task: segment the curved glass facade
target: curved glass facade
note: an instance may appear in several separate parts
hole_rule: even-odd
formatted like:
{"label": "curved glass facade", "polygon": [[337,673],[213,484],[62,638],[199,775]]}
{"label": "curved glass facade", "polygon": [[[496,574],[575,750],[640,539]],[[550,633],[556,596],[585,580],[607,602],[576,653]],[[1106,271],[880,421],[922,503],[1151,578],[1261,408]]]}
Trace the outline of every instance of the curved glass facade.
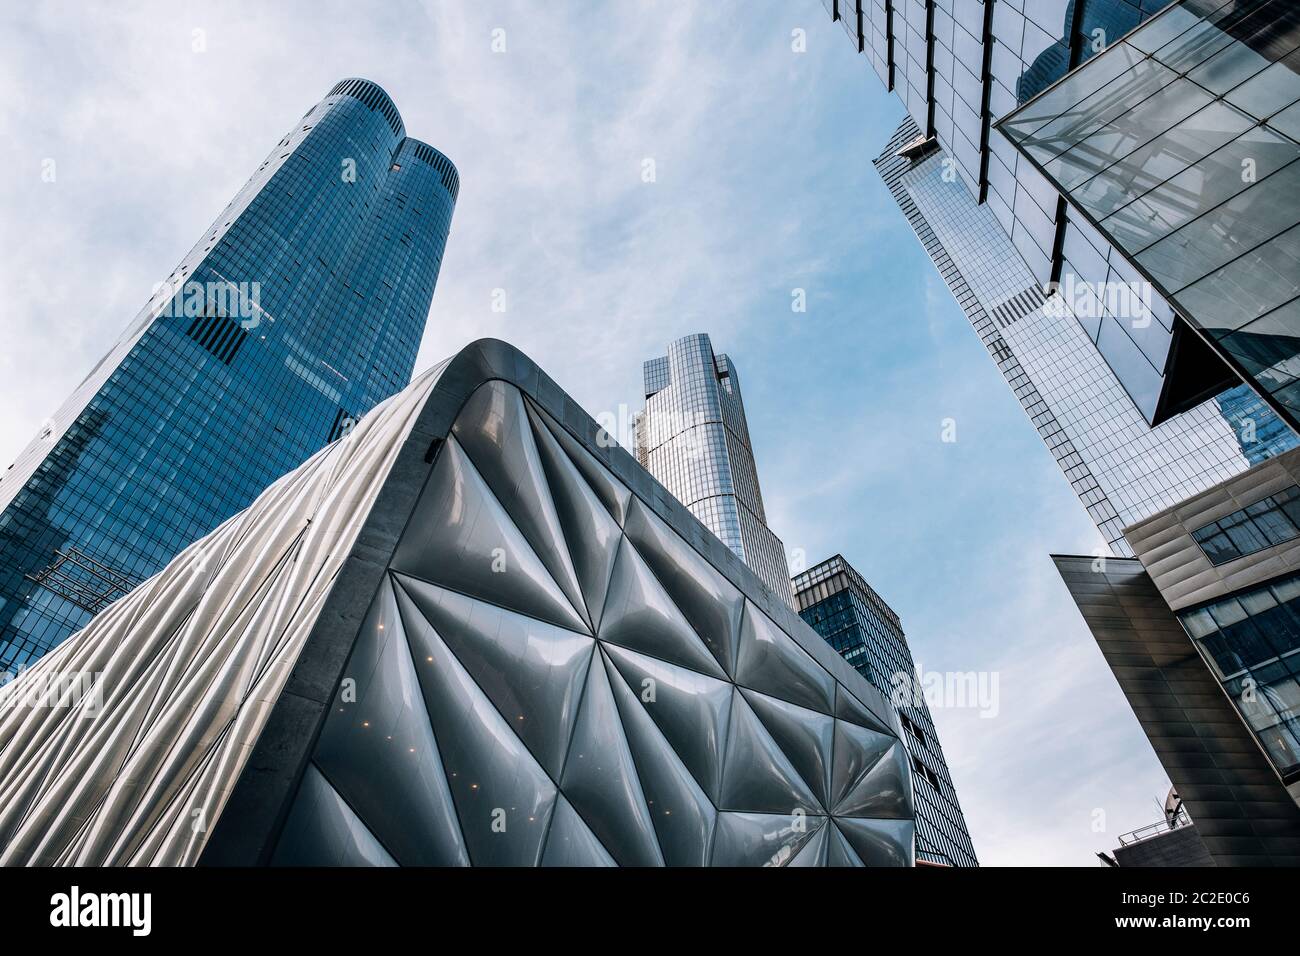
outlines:
{"label": "curved glass facade", "polygon": [[646,407],[637,420],[637,453],[640,463],[788,604],[793,601],[783,544],[767,526],[736,370],[725,354],[715,354],[707,334],[694,334],[669,343],[668,354],[648,361],[644,365]]}
{"label": "curved glass facade", "polygon": [[350,429],[355,419],[409,382],[438,274],[458,189],[457,171],[441,153],[406,136],[401,117],[386,92],[368,80],[343,80],[293,126],[64,405],[0,478],[0,671],[17,669],[34,661],[135,584],[160,570],[178,551],[245,507],[271,482]]}

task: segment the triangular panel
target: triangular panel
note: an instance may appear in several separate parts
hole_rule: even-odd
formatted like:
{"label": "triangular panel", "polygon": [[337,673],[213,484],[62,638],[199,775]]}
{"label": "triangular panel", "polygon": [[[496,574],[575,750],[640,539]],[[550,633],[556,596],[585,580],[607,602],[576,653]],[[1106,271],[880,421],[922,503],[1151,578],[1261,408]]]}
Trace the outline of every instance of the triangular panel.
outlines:
{"label": "triangular panel", "polygon": [[564,450],[574,465],[582,474],[589,485],[620,527],[625,524],[628,506],[632,496],[630,490],[599,462],[547,413],[529,402],[529,407],[550,431],[555,440]]}
{"label": "triangular panel", "polygon": [[829,842],[828,834],[835,829],[831,825],[823,824],[812,837],[791,859],[787,866],[792,867],[823,867],[827,865],[828,846]]}
{"label": "triangular panel", "polygon": [[390,565],[395,570],[576,631],[587,631],[587,626],[490,490],[452,436],[448,438]]}
{"label": "triangular panel", "polygon": [[713,655],[729,675],[733,674],[744,598],[739,590],[682,538],[672,531],[636,497],[630,503],[625,532],[652,571]]}
{"label": "triangular panel", "polygon": [[[534,866],[539,862],[542,843],[557,794],[554,784],[444,642],[417,613],[408,618],[404,612],[403,621],[428,712],[455,802],[470,858],[474,865]],[[399,607],[407,598],[399,591]]]}
{"label": "triangular panel", "polygon": [[835,824],[839,827],[861,861],[867,866],[913,866],[915,862],[915,823],[911,820],[884,820],[849,818],[837,818]]}
{"label": "triangular panel", "polygon": [[870,711],[859,699],[845,688],[843,684],[836,682],[835,716],[840,719],[849,721],[883,734],[891,734],[887,724]]}
{"label": "triangular panel", "polygon": [[719,812],[711,865],[737,867],[766,866],[774,867],[787,865],[825,824],[826,817],[792,814],[780,814]]}
{"label": "triangular panel", "polygon": [[275,866],[396,866],[395,861],[323,776],[315,766],[309,763],[303,776],[293,805],[280,836],[272,862]]}
{"label": "triangular panel", "polygon": [[832,805],[839,805],[855,787],[862,777],[895,745],[900,743],[896,737],[879,733],[844,721],[836,721],[834,753],[832,771]]}
{"label": "triangular panel", "polygon": [[518,389],[496,379],[479,387],[461,410],[453,429],[454,434],[488,486],[572,604],[590,625],[583,599],[561,525]]}
{"label": "triangular panel", "polygon": [[717,801],[721,785],[723,755],[734,685],[607,643],[603,649],[637,699],[711,800]]}
{"label": "triangular panel", "polygon": [[561,783],[562,790],[614,858],[622,865],[660,865],[664,863],[630,750],[624,735],[603,660],[597,655],[589,669],[587,684]]}
{"label": "triangular panel", "polygon": [[386,577],[364,624],[343,675],[349,691],[337,693],[318,742],[314,759],[337,790],[402,865],[468,865],[451,794],[425,709],[391,585]]}
{"label": "triangular panel", "polygon": [[798,810],[806,814],[821,812],[819,803],[805,782],[737,690],[733,698],[730,727],[719,808],[723,809],[763,813],[792,813]]}
{"label": "triangular panel", "polygon": [[660,731],[615,668],[606,667],[612,688],[665,861],[670,866],[707,866],[717,810]]}
{"label": "triangular panel", "polygon": [[599,626],[599,615],[604,605],[606,594],[622,530],[569,457],[561,448],[548,427],[540,421],[540,414],[528,406],[528,413],[537,447],[551,490],[555,506],[586,601],[592,626]]}
{"label": "triangular panel", "polygon": [[912,817],[912,796],[908,754],[902,742],[896,742],[892,748],[861,776],[847,795],[833,809],[835,816],[844,816],[901,819]]}
{"label": "triangular panel", "polygon": [[850,867],[859,868],[865,866],[843,835],[832,821],[828,828],[826,867]]}
{"label": "triangular panel", "polygon": [[824,808],[828,807],[834,731],[833,717],[742,688],[742,694],[773,738],[798,771]]}
{"label": "triangular panel", "polygon": [[736,672],[736,682],[753,689],[826,714],[834,714],[835,679],[788,635],[778,627],[750,601],[746,600]]}
{"label": "triangular panel", "polygon": [[617,864],[565,798],[561,795],[558,800],[550,831],[548,835],[541,865],[547,867],[611,867]]}
{"label": "triangular panel", "polygon": [[625,538],[620,545],[598,635],[601,640],[629,647],[644,653],[725,680],[726,675],[632,545]]}
{"label": "triangular panel", "polygon": [[399,597],[408,613],[418,613],[431,624],[552,778],[559,777],[577,712],[579,699],[595,644],[592,638],[488,604],[419,580],[398,575]]}

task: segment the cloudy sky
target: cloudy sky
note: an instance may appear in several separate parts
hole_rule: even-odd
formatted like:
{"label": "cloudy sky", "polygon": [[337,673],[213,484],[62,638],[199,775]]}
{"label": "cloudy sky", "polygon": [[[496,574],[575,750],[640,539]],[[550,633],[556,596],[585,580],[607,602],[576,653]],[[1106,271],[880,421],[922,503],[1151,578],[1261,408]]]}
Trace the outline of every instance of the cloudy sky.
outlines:
{"label": "cloudy sky", "polygon": [[[282,136],[340,77],[365,76],[389,90],[411,134],[437,146],[458,164],[463,186],[418,365],[421,369],[479,336],[503,337],[532,356],[591,413],[626,417],[639,408],[641,363],[679,335],[706,330],[739,367],[770,525],[811,562],[841,551],[900,614],[922,670],[990,672],[999,683],[997,716],[949,706],[933,713],[979,857],[984,864],[1096,865],[1094,851],[1114,848],[1118,834],[1156,820],[1168,782],[1047,556],[1053,552],[1093,552],[1100,538],[869,164],[903,114],[817,0],[511,3],[480,0],[430,2],[172,3],[40,3],[5,5],[0,22],[0,276],[0,461],[13,459]],[[957,442],[941,441],[943,419],[957,420]],[[792,290],[806,290],[807,312],[791,312]],[[493,289],[505,289],[507,311],[492,311]],[[806,52],[795,50],[794,30],[806,31]],[[642,181],[645,160],[654,160],[655,181]]]}

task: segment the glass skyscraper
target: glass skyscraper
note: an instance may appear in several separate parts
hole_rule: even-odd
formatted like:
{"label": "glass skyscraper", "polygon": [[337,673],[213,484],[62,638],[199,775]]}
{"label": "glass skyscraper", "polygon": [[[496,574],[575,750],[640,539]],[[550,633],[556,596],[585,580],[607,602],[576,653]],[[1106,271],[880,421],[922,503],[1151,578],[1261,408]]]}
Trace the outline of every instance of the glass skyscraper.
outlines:
{"label": "glass skyscraper", "polygon": [[973,867],[979,865],[927,703],[921,694],[913,693],[915,666],[898,616],[841,555],[837,555],[796,576],[793,582],[799,615],[895,707],[912,764],[916,819],[916,859],[949,866]]}
{"label": "glass skyscraper", "polygon": [[1167,378],[1165,355],[1181,320],[1157,293],[1125,303],[1133,311],[1120,313],[1104,288],[1125,286],[1138,276],[1125,259],[1086,223],[1075,223],[1052,184],[997,131],[993,122],[1054,83],[1169,3],[1096,0],[1028,4],[931,2],[882,3],[827,0],[826,5],[909,112],[874,164],[1114,554],[1131,555],[1121,529],[1297,444],[1296,436],[1257,396],[1203,349],[1194,335],[1183,336],[1186,377]]}
{"label": "glass skyscraper", "polygon": [[[1199,344],[1206,342],[1295,426],[1300,420],[1300,147],[1300,10],[1290,0],[1189,0],[1171,6],[1083,67],[998,123],[1022,158],[1070,202],[1069,217],[1094,248],[1110,244],[1126,258],[1133,274],[1154,287]],[[1130,333],[1154,362],[1178,370],[1190,363],[1167,334],[1145,342],[1146,332]]]}
{"label": "glass skyscraper", "polygon": [[793,604],[788,566],[782,542],[767,526],[737,372],[727,355],[714,353],[708,334],[693,334],[670,343],[667,354],[644,362],[645,407],[635,423],[638,461],[769,586],[786,604]]}
{"label": "glass skyscraper", "polygon": [[194,541],[249,504],[267,485],[349,430],[355,419],[409,382],[433,293],[458,191],[458,172],[445,155],[408,136],[391,98],[373,82],[350,78],[339,83],[292,127],[66,402],[0,478],[0,671],[30,664]]}
{"label": "glass skyscraper", "polygon": [[1061,296],[1046,297],[987,204],[980,206],[965,186],[951,174],[947,155],[932,141],[917,146],[919,130],[908,117],[874,163],[889,190],[1114,554],[1132,556],[1122,529],[1298,444],[1295,434],[1245,385],[1239,384],[1152,428],[1129,398],[1121,382]]}

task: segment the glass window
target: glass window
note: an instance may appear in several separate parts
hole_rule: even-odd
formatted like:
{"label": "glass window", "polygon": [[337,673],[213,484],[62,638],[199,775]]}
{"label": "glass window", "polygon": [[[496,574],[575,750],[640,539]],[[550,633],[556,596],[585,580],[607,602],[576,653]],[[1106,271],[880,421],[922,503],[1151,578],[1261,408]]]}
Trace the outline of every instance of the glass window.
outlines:
{"label": "glass window", "polygon": [[1188,77],[1211,92],[1220,96],[1268,66],[1267,60],[1244,43],[1234,42],[1191,71]]}
{"label": "glass window", "polygon": [[1252,171],[1253,182],[1258,182],[1300,157],[1300,146],[1266,129],[1256,127],[1106,218],[1101,224],[1129,252],[1139,252],[1181,226],[1249,187],[1251,178],[1242,174],[1248,168]]}
{"label": "glass window", "polygon": [[1300,296],[1300,225],[1244,255],[1177,293],[1177,301],[1190,315],[1210,317],[1230,328],[1243,326],[1262,315]]}
{"label": "glass window", "polygon": [[1180,81],[1176,74],[1152,60],[1142,60],[1127,73],[1101,89],[1076,107],[1065,112],[1021,140],[1021,147],[1040,162],[1044,163],[1104,128],[1142,102]]}
{"label": "glass window", "polygon": [[1255,124],[1242,111],[1215,101],[1108,167],[1073,191],[1072,197],[1098,219],[1102,219],[1131,200],[1168,180],[1235,138]]}
{"label": "glass window", "polygon": [[1113,162],[1118,157],[1126,156],[1137,147],[1174,126],[1212,102],[1212,96],[1186,79],[1174,79],[1169,84],[1140,102],[1129,101],[1129,108],[1045,164],[1045,171],[1055,178],[1065,190],[1070,190]]}
{"label": "glass window", "polygon": [[[1192,532],[1192,536],[1202,548],[1212,565],[1218,566],[1236,558],[1257,552],[1300,536],[1300,487],[1294,487],[1266,498]],[[1215,611],[1215,617],[1233,612],[1225,609]]]}
{"label": "glass window", "polygon": [[1179,290],[1295,225],[1300,219],[1300,162],[1296,162],[1243,191],[1225,203],[1150,247],[1136,258],[1171,292]]}
{"label": "glass window", "polygon": [[[1285,387],[1300,379],[1300,323],[1300,298],[1222,337],[1221,344],[1261,386],[1270,391]],[[1221,330],[1209,329],[1212,333]]]}
{"label": "glass window", "polygon": [[1300,99],[1300,77],[1288,63],[1275,63],[1226,95],[1227,100],[1254,116],[1263,119]]}

